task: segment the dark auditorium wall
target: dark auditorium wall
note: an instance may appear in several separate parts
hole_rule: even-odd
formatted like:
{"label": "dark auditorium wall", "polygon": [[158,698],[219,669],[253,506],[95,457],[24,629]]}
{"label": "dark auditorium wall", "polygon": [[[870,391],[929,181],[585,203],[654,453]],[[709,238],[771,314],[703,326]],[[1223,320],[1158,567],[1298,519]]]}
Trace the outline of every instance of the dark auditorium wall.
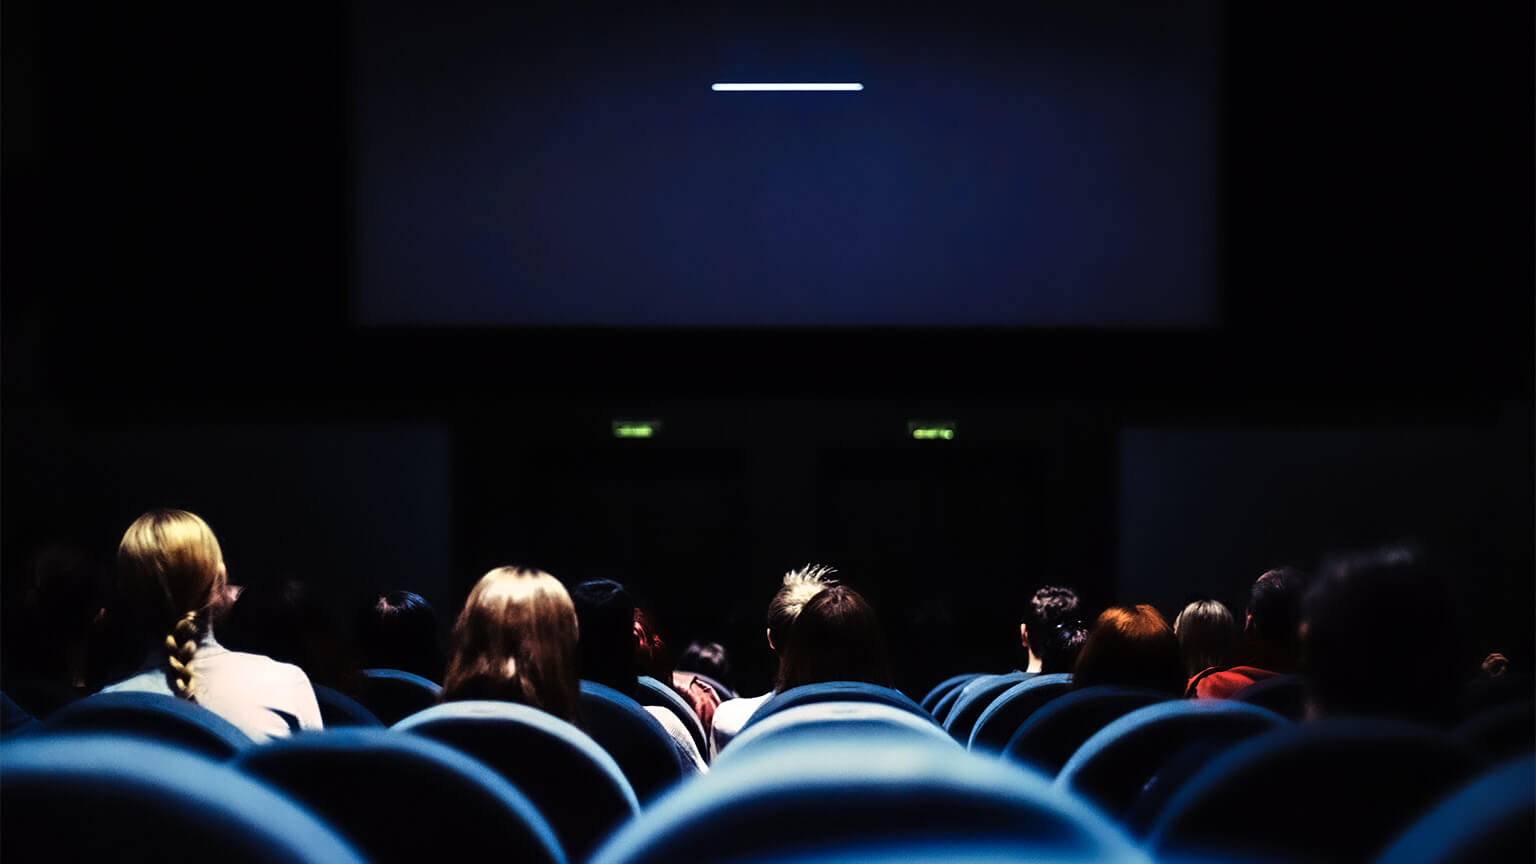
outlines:
{"label": "dark auditorium wall", "polygon": [[[696,635],[729,641],[750,690],[765,686],[772,664],[761,645],[762,609],[779,573],[813,559],[834,564],[884,612],[903,685],[915,694],[949,672],[1009,667],[1022,592],[1045,580],[1077,583],[1096,607],[1136,592],[1172,605],[1197,589],[1231,597],[1269,558],[1319,555],[1328,544],[1420,531],[1449,549],[1467,595],[1528,612],[1532,578],[1533,291],[1531,8],[1525,4],[1382,12],[1318,5],[1232,3],[1223,21],[1222,326],[1208,330],[362,330],[350,324],[346,10],[343,5],[137,7],[19,3],[4,5],[0,319],[0,557],[8,590],[34,544],[59,531],[110,545],[135,514],[159,502],[201,509],[224,538],[233,571],[303,570],[346,591],[410,579],[450,610],[485,567],[517,559],[573,579],[607,574],[633,582],[665,614],[677,640]],[[656,441],[614,441],[607,424],[617,417],[663,418]],[[956,441],[910,442],[906,420],[957,419]],[[1530,639],[1530,621],[1487,619]]]}

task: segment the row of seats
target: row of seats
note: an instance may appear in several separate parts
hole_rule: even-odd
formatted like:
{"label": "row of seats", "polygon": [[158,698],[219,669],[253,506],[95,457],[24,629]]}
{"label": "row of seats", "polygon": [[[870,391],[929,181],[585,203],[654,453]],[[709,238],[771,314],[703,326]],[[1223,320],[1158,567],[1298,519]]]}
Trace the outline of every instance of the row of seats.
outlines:
{"label": "row of seats", "polygon": [[[1145,860],[1150,854],[1244,856],[1257,846],[1278,859],[1366,859],[1435,800],[1482,770],[1477,756],[1442,733],[1375,722],[1294,723],[1270,711],[1243,703],[1163,700],[1127,710],[1094,728],[1055,770],[965,745],[921,705],[894,690],[837,681],[782,693],[766,702],[703,778],[638,796],[619,761],[597,739],[541,711],[501,702],[452,702],[404,718],[391,729],[332,729],[254,748],[196,705],[144,694],[105,694],[85,700],[2,750],[6,855],[36,841],[95,843],[100,837],[71,838],[64,823],[47,815],[88,805],[87,783],[63,782],[49,793],[48,766],[57,763],[85,777],[94,769],[134,774],[133,783],[152,785],[160,756],[139,749],[116,761],[106,755],[115,745],[80,719],[94,711],[103,726],[177,742],[172,768],[192,758],[217,767],[205,783],[239,791],[251,782],[282,792],[362,860],[401,861],[446,857],[445,841],[471,848],[484,839],[532,860],[662,861],[697,855],[721,861],[760,851],[767,860],[793,860],[810,853],[870,860],[1043,855],[1060,860]],[[1467,788],[1468,801],[1485,801],[1490,782],[1512,787],[1469,836],[1529,842],[1529,811],[1502,805],[1529,799],[1532,758],[1528,755]],[[1197,752],[1200,764],[1169,796],[1165,810],[1141,832],[1126,824],[1127,810],[1166,772],[1168,757],[1215,741],[1223,748]],[[1089,687],[1051,700],[1035,714],[1045,718],[1104,693]],[[119,815],[144,836],[157,817],[134,806]],[[211,729],[215,745],[193,746],[195,728]],[[1465,851],[1440,831],[1436,840],[1458,854]],[[601,692],[583,685],[584,699]]]}
{"label": "row of seats", "polygon": [[[1502,706],[1472,718],[1453,733],[1379,720],[1351,719],[1301,722],[1306,682],[1298,676],[1282,676],[1252,685],[1232,700],[1181,700],[1156,692],[1105,686],[1070,691],[1070,675],[960,675],[940,683],[922,702],[955,740],[974,752],[996,754],[1054,777],[1057,785],[1095,804],[1136,838],[1160,852],[1201,850],[1226,855],[1264,853],[1284,860],[1334,856],[1361,861],[1428,804],[1493,764],[1530,764],[1536,709],[1530,701]],[[1528,800],[1529,790],[1515,790],[1512,801]]]}

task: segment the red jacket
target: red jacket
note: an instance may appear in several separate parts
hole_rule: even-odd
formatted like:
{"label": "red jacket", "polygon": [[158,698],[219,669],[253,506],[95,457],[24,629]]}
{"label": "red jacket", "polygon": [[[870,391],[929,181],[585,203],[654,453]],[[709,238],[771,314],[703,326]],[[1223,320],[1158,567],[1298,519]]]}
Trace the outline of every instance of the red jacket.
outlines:
{"label": "red jacket", "polygon": [[1275,676],[1279,673],[1251,666],[1239,666],[1227,668],[1212,667],[1205,670],[1190,679],[1185,694],[1186,698],[1229,698],[1238,691],[1249,685]]}

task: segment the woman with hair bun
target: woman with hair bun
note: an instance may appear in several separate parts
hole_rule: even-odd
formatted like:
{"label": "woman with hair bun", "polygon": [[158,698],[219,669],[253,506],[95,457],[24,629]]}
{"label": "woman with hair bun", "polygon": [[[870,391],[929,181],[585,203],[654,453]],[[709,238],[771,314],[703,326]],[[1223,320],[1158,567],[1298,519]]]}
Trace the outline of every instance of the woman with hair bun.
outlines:
{"label": "woman with hair bun", "polygon": [[152,645],[140,673],[105,688],[101,692],[157,692],[194,702],[225,718],[257,742],[323,726],[310,679],[297,667],[256,654],[228,651],[215,640],[211,622],[228,602],[227,573],[218,541],[207,524],[192,512],[165,509],[147,512],[128,526],[117,552],[117,572],[120,594],[130,606],[139,630]]}

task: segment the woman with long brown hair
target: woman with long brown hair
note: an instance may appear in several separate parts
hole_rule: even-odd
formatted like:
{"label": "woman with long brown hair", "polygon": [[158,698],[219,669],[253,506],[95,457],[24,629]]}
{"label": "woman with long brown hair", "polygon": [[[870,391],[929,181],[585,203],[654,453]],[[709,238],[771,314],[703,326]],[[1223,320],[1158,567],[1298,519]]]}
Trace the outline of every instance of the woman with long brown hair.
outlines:
{"label": "woman with long brown hair", "polygon": [[117,554],[119,589],[142,633],[154,644],[140,673],[108,687],[103,692],[133,691],[166,693],[201,705],[224,717],[255,740],[284,736],[300,729],[319,729],[323,725],[311,683],[302,669],[261,655],[227,650],[215,640],[211,622],[228,603],[227,572],[218,540],[203,519],[188,511],[163,509],[147,512],[132,523],[123,536]]}
{"label": "woman with long brown hair", "polygon": [[507,566],[488,571],[473,588],[453,628],[453,647],[443,685],[443,701],[482,699],[512,701],[537,708],[579,726],[578,630],[576,613],[568,592],[552,575],[539,570]]}

